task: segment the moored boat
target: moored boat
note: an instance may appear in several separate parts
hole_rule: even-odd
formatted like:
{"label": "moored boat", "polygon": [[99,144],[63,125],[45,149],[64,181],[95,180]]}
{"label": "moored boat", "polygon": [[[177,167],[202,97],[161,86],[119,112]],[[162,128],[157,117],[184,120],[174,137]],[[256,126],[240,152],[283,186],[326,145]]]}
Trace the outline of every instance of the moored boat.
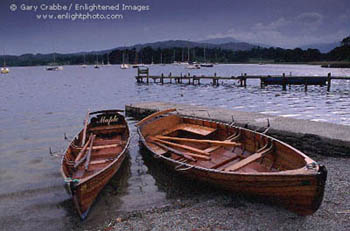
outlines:
{"label": "moored boat", "polygon": [[190,64],[186,66],[186,69],[200,69],[200,65],[198,64]]}
{"label": "moored boat", "polygon": [[0,72],[2,74],[7,74],[11,71],[10,70],[6,65],[5,55],[3,56],[4,60],[3,67],[1,67]]}
{"label": "moored boat", "polygon": [[137,125],[141,140],[153,156],[182,174],[194,179],[210,183],[221,188],[235,193],[262,198],[281,205],[294,212],[301,215],[310,215],[318,209],[322,202],[327,174],[326,168],[313,160],[300,151],[281,141],[267,135],[243,128],[217,122],[171,114],[176,109],[171,109],[155,113],[140,121]]}
{"label": "moored boat", "polygon": [[63,66],[59,66],[55,64],[53,64],[51,65],[46,67],[46,70],[49,71],[62,71],[63,70]]}
{"label": "moored boat", "polygon": [[5,67],[2,67],[0,71],[2,75],[3,74],[8,74],[10,72],[9,68],[4,66]]}
{"label": "moored boat", "polygon": [[199,65],[202,67],[214,67],[214,64],[210,63],[203,63]]}
{"label": "moored boat", "polygon": [[61,172],[66,184],[68,190],[72,197],[75,207],[80,215],[81,219],[85,219],[92,205],[99,193],[118,170],[126,156],[126,151],[130,141],[130,132],[126,121],[120,110],[107,110],[88,113],[84,123],[84,127],[71,142],[65,153],[61,163]]}
{"label": "moored boat", "polygon": [[124,63],[120,65],[120,68],[123,69],[129,69],[129,65]]}

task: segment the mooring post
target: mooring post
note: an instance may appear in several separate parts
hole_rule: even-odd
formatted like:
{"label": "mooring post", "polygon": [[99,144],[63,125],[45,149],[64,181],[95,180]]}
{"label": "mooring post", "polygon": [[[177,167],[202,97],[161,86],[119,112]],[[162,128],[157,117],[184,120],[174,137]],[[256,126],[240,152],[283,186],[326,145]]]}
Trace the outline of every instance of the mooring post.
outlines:
{"label": "mooring post", "polygon": [[327,82],[327,90],[329,93],[331,86],[331,73],[328,73]]}
{"label": "mooring post", "polygon": [[146,74],[147,78],[146,76],[147,80],[147,84],[149,84],[149,69],[147,69]]}
{"label": "mooring post", "polygon": [[308,88],[308,81],[306,76],[305,81],[305,92],[307,92]]}
{"label": "mooring post", "polygon": [[171,71],[169,75],[170,83],[172,83],[172,76],[171,78],[172,74]]}
{"label": "mooring post", "polygon": [[262,90],[264,87],[263,77],[260,77],[260,86]]}
{"label": "mooring post", "polygon": [[246,89],[247,84],[246,86],[247,76],[246,78],[247,74],[246,72],[244,75],[244,86]]}
{"label": "mooring post", "polygon": [[240,80],[240,87],[243,87],[243,73],[241,73]]}
{"label": "mooring post", "polygon": [[283,91],[286,91],[286,82],[285,73],[283,73],[282,78],[282,87]]}
{"label": "mooring post", "polygon": [[162,72],[160,80],[161,84],[165,83],[164,82],[164,76]]}

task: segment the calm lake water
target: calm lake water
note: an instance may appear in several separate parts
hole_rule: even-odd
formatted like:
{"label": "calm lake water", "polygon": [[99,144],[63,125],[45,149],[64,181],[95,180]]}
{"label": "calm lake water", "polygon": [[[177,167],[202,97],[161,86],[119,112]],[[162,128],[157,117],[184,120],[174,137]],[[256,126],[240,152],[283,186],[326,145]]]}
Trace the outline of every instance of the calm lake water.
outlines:
{"label": "calm lake water", "polygon": [[[51,72],[45,71],[43,67],[22,67],[12,68],[9,75],[0,75],[0,197],[0,230],[65,230],[97,227],[127,211],[165,205],[169,203],[169,191],[159,186],[156,179],[143,160],[134,126],[135,121],[128,117],[133,134],[128,160],[124,163],[120,173],[116,175],[100,196],[86,221],[81,222],[74,210],[70,199],[64,188],[64,184],[59,170],[60,158],[49,155],[49,148],[58,153],[62,153],[68,144],[64,139],[64,134],[71,138],[81,129],[87,110],[93,110],[117,108],[123,109],[125,104],[143,101],[165,101],[219,107],[235,110],[249,111],[282,116],[350,125],[350,81],[332,81],[332,90],[328,94],[325,87],[309,87],[308,92],[304,92],[304,86],[294,86],[283,93],[280,86],[271,86],[260,90],[260,80],[248,80],[246,88],[240,88],[238,82],[229,81],[216,87],[204,82],[199,86],[167,84],[137,84],[135,80],[136,69],[121,70],[118,66],[105,66],[97,70],[90,66],[85,69],[79,66],[65,66],[63,71]],[[223,77],[244,74],[279,75],[283,73],[295,75],[324,76],[329,72],[336,76],[350,76],[350,69],[325,69],[318,66],[300,65],[218,65],[213,68],[203,68],[189,73],[199,75],[211,75],[215,72]],[[183,66],[170,65],[162,66],[153,65],[150,69],[151,74],[173,74],[188,73]]]}

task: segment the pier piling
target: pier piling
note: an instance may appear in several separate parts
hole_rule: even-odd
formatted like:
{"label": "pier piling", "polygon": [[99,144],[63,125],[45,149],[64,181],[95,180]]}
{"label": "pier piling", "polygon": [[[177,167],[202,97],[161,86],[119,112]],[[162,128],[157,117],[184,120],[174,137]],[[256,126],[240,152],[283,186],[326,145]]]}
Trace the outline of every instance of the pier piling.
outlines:
{"label": "pier piling", "polygon": [[213,86],[219,86],[220,80],[222,84],[224,80],[225,81],[239,81],[239,86],[246,88],[248,79],[260,79],[260,87],[264,88],[270,85],[277,85],[282,86],[282,90],[285,91],[287,90],[287,84],[290,90],[292,85],[303,85],[305,92],[308,91],[308,85],[320,86],[321,87],[327,85],[327,91],[330,92],[331,84],[332,80],[350,80],[350,76],[331,76],[331,72],[326,76],[288,76],[288,78],[284,72],[282,75],[277,76],[265,75],[267,76],[257,75],[247,75],[247,73],[243,73],[239,76],[228,76],[230,77],[219,76],[215,72],[213,76],[198,75],[192,75],[189,73],[177,75],[172,75],[171,71],[168,75],[163,74],[156,76],[151,76],[149,73],[149,68],[145,67],[139,67],[137,72],[137,76],[135,76],[137,83],[143,83],[145,78],[148,85],[149,83],[149,79],[152,78],[154,83],[159,83],[163,85],[165,80],[168,79],[171,84],[173,79],[174,79],[175,84],[182,84],[184,80],[188,80],[187,84],[196,84],[200,85],[202,79],[211,81]]}

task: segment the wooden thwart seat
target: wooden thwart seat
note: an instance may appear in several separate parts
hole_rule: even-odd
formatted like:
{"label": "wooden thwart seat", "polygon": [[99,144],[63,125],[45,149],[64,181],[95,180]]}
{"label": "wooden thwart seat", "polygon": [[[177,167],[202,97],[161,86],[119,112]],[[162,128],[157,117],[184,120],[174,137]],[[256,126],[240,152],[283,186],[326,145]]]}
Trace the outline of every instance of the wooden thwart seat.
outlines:
{"label": "wooden thwart seat", "polygon": [[126,125],[122,124],[117,124],[119,125],[102,126],[93,127],[88,129],[89,131],[94,132],[99,132],[103,131],[104,132],[108,132],[112,130],[121,129],[125,129],[126,127]]}
{"label": "wooden thwart seat", "polygon": [[238,162],[232,165],[225,168],[224,171],[236,171],[259,159],[263,157],[271,151],[273,150],[273,145],[270,145],[270,147],[257,152]]}
{"label": "wooden thwart seat", "polygon": [[165,131],[164,131],[162,135],[167,135],[179,130],[185,131],[196,134],[204,136],[206,136],[216,131],[216,128],[207,127],[199,125],[194,124],[182,123],[181,123],[172,128]]}

